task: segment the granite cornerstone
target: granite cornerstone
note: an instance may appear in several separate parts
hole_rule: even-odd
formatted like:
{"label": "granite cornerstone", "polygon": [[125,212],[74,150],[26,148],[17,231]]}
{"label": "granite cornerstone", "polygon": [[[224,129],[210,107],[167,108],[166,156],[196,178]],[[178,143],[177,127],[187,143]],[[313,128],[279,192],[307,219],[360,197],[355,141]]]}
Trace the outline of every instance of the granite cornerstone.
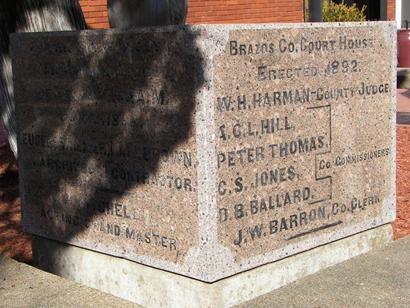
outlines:
{"label": "granite cornerstone", "polygon": [[[17,107],[19,160],[24,229],[35,235],[118,257],[206,282],[213,282],[391,222],[395,216],[395,28],[394,22],[330,24],[193,26],[126,31],[91,31],[16,35],[11,38]],[[373,246],[364,241],[355,246]]]}

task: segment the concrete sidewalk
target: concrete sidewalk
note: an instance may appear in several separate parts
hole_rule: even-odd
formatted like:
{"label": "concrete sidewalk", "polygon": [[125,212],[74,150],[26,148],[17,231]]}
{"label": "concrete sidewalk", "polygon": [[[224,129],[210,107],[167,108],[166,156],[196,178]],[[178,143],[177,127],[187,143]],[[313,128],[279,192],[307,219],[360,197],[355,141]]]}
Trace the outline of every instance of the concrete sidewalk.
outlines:
{"label": "concrete sidewalk", "polygon": [[[240,306],[243,307],[410,307],[410,236],[395,242],[384,248],[355,258],[302,279],[296,282]],[[117,298],[63,279],[10,259],[5,258],[0,261],[0,307],[139,307]]]}
{"label": "concrete sidewalk", "polygon": [[23,307],[21,308],[30,307],[120,307],[139,307],[128,302],[115,297],[64,279],[59,277],[42,271],[35,268],[8,258],[2,258],[0,255],[0,307]]}
{"label": "concrete sidewalk", "polygon": [[324,270],[318,273],[299,280],[298,281],[245,304],[240,307],[363,307],[410,307],[410,235],[391,244],[383,249],[373,251]]}

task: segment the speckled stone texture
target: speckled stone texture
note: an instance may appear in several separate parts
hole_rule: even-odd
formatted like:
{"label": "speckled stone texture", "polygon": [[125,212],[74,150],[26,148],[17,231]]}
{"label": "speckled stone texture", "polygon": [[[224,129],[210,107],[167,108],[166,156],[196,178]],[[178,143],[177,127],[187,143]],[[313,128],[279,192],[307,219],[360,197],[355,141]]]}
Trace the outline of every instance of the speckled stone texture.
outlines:
{"label": "speckled stone texture", "polygon": [[116,31],[91,31],[41,34],[19,34],[12,38],[19,136],[19,160],[24,228],[33,234],[113,255],[208,282],[224,278],[392,221],[395,217],[395,93],[396,75],[395,24],[387,22],[372,23],[202,26],[149,29],[126,32]]}

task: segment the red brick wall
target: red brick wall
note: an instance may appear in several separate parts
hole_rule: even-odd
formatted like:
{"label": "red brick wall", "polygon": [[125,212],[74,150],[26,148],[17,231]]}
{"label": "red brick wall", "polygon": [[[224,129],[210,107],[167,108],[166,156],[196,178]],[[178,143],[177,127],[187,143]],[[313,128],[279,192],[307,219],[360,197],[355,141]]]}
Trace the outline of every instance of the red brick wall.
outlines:
{"label": "red brick wall", "polygon": [[[198,23],[245,23],[290,22],[303,22],[304,18],[303,13],[303,0],[189,0],[189,4],[187,22],[191,24]],[[87,23],[90,28],[109,28],[107,13],[107,0],[79,0],[83,10]],[[388,20],[395,20],[395,0],[388,0]]]}
{"label": "red brick wall", "polygon": [[103,28],[109,28],[108,18],[107,5],[107,0],[78,0],[81,6],[87,23],[90,28],[96,28],[94,29]]}
{"label": "red brick wall", "polygon": [[[196,23],[245,23],[290,22],[303,22],[303,0],[189,0],[189,4],[187,22],[191,24]],[[87,23],[90,28],[108,28],[107,0],[79,0],[83,10]]]}
{"label": "red brick wall", "polygon": [[189,0],[188,14],[187,23],[257,23],[280,22],[303,22],[303,0]]}
{"label": "red brick wall", "polygon": [[388,20],[395,20],[395,4],[396,0],[388,0],[388,7],[387,12]]}

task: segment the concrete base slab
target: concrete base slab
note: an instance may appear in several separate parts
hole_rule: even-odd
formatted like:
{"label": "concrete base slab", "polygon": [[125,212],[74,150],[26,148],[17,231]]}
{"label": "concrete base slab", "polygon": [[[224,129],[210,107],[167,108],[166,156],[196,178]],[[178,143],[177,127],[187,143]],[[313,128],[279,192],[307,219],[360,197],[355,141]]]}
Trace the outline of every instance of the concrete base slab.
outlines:
{"label": "concrete base slab", "polygon": [[33,239],[33,252],[34,262],[43,269],[83,284],[148,307],[229,307],[253,299],[301,278],[374,249],[382,247],[392,241],[392,229],[390,225],[385,225],[316,248],[248,271],[210,284],[142,265],[123,259],[37,237]]}

